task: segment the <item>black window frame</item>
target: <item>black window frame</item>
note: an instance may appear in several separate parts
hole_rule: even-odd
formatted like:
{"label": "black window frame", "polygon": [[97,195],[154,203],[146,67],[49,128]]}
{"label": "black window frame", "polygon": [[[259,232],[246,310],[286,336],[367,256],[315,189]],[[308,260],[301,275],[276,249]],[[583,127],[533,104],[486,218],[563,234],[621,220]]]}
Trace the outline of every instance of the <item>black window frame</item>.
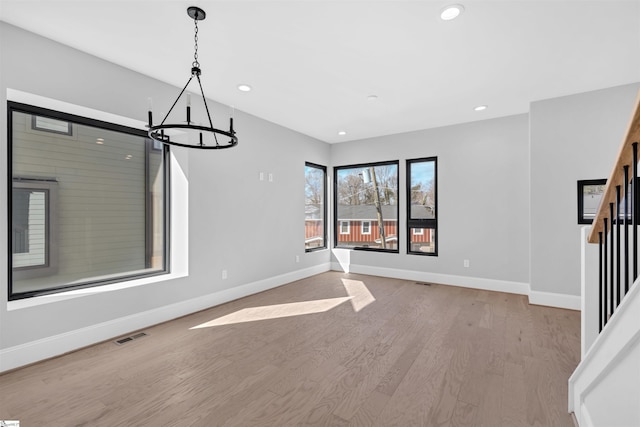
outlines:
{"label": "black window frame", "polygon": [[[334,248],[350,250],[365,251],[398,254],[400,246],[400,226],[399,221],[400,191],[399,187],[400,175],[399,160],[388,160],[390,161],[371,162],[337,166],[333,166],[333,226]],[[340,221],[338,217],[338,197],[339,193],[338,188],[338,174],[340,170],[373,167],[386,165],[395,165],[397,173],[396,188],[396,195],[397,199],[396,208],[396,233],[397,243],[395,249],[386,249],[361,246],[350,247],[344,246],[339,246],[340,225]],[[352,228],[350,223],[349,229]]]}
{"label": "black window frame", "polygon": [[[137,279],[162,275],[170,273],[170,249],[171,245],[170,234],[170,208],[171,204],[170,185],[171,173],[170,166],[169,145],[163,145],[162,149],[163,163],[163,241],[163,265],[161,270],[136,274],[125,274],[113,278],[98,280],[90,280],[77,284],[70,284],[52,287],[37,291],[13,292],[13,247],[12,234],[10,232],[6,243],[8,251],[7,292],[9,301],[24,299],[38,296],[55,294],[71,290],[97,287],[114,283],[119,283]],[[153,142],[148,136],[147,131],[118,124],[14,101],[7,101],[7,209],[8,230],[12,230],[13,223],[12,212],[13,185],[15,181],[13,174],[13,113],[17,112],[69,122],[70,131],[74,128],[73,124],[83,125],[145,138],[145,150],[147,154],[144,169],[148,168],[148,154],[153,148]],[[148,174],[145,174],[146,214],[148,220],[150,213],[151,195],[148,189],[150,184]],[[151,224],[147,219],[145,226],[145,241],[150,242]],[[57,256],[54,249],[49,249],[49,258]],[[46,129],[39,129],[34,130],[71,135]]]}
{"label": "black window frame", "polygon": [[[328,195],[327,186],[327,167],[322,165],[310,162],[305,162],[305,168],[308,167],[315,168],[321,170],[323,174],[322,185],[323,183],[323,207],[322,211],[323,223],[323,245],[321,246],[309,248],[305,247],[305,253],[317,251],[322,250],[326,250],[328,247],[328,234],[327,230],[328,226],[327,215],[327,199]],[[306,181],[305,184],[306,187]]]}
{"label": "black window frame", "polygon": [[[406,228],[407,232],[407,254],[427,256],[438,256],[438,243],[439,239],[438,224],[438,217],[439,213],[438,206],[438,165],[437,156],[433,156],[406,160],[406,176],[407,224]],[[426,162],[434,162],[434,188],[435,202],[434,204],[435,218],[431,219],[421,218],[412,218],[411,202],[412,198],[411,193],[412,189],[411,174],[411,165],[415,163],[423,163]],[[434,252],[424,252],[411,250],[411,238],[413,229],[423,229],[423,233],[426,233],[428,229],[433,229],[435,233]]]}

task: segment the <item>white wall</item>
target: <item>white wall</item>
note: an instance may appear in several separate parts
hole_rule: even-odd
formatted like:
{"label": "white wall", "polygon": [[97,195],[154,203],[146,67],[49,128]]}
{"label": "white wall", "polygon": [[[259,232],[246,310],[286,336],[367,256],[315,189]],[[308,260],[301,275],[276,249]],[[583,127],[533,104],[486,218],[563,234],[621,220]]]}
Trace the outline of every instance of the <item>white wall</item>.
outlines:
{"label": "white wall", "polygon": [[[350,253],[350,271],[359,271],[476,287],[505,290],[516,293],[527,293],[529,274],[529,223],[528,119],[526,114],[508,117],[332,145],[331,157],[333,166],[389,160],[400,160],[400,254],[391,254],[354,251]],[[431,257],[406,254],[406,228],[405,159],[438,156],[438,257]],[[469,260],[469,268],[462,267],[465,259]]]}
{"label": "white wall", "polygon": [[[185,220],[174,224],[174,259],[179,261],[188,253],[188,266],[176,265],[178,272],[169,281],[166,277],[139,281],[135,287],[111,286],[77,293],[71,298],[46,297],[7,302],[8,234],[6,209],[0,209],[0,290],[0,371],[130,331],[165,319],[329,269],[329,251],[304,253],[304,161],[329,165],[330,149],[328,144],[236,110],[235,125],[240,142],[235,149],[210,151],[175,149],[173,176],[176,182],[183,180],[189,194],[176,192],[172,195],[176,210],[187,213]],[[14,27],[0,21],[0,117],[7,118],[7,89],[25,92],[146,122],[147,98],[153,97],[154,107],[171,105],[179,89]],[[7,200],[7,162],[0,162],[0,200]],[[3,119],[0,135],[0,158],[7,159],[7,140],[6,125]],[[209,101],[214,119],[228,117],[228,107]],[[260,171],[274,174],[274,182],[259,182]],[[228,270],[228,279],[221,280],[222,269]],[[295,262],[295,255],[300,255],[300,263]]]}
{"label": "white wall", "polygon": [[541,101],[533,102],[530,109],[531,147],[530,161],[531,179],[531,292],[542,294],[549,293],[580,296],[580,226],[577,222],[577,180],[608,178],[628,126],[640,84],[632,84],[607,89]]}

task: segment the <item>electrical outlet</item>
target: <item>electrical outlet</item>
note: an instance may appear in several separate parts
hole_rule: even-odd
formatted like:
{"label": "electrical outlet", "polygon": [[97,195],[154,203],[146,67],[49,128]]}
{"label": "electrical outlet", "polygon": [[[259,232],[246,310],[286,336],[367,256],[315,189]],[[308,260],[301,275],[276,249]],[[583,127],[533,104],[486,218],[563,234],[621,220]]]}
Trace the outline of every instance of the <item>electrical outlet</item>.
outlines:
{"label": "electrical outlet", "polygon": [[268,176],[268,180],[269,182],[273,182],[274,180],[274,178],[273,173],[269,173]]}
{"label": "electrical outlet", "polygon": [[264,181],[264,172],[260,172],[259,175],[259,179],[260,181]]}
{"label": "electrical outlet", "polygon": [[228,275],[227,270],[222,270],[222,279],[227,279]]}
{"label": "electrical outlet", "polygon": [[295,262],[298,263],[300,262],[300,258],[299,255],[296,255],[295,258]]}
{"label": "electrical outlet", "polygon": [[464,261],[464,266],[465,268],[469,268],[469,261],[470,260],[466,259]]}

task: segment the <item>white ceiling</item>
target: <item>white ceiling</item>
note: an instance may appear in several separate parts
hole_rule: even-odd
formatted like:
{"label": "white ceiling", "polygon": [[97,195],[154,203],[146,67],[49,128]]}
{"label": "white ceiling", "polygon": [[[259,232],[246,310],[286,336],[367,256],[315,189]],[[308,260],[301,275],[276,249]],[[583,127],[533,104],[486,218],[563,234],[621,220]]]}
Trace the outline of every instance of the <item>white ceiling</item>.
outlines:
{"label": "white ceiling", "polygon": [[[640,0],[561,1],[543,0],[364,1],[300,0],[295,1],[197,0],[152,1],[148,0],[75,0],[0,0],[0,20],[23,28],[182,88],[189,76],[193,53],[193,23],[185,9],[193,4],[206,10],[207,18],[199,23],[199,57],[205,94],[212,99],[327,142],[339,142],[528,112],[529,102],[640,81]],[[449,3],[462,3],[466,10],[456,21],[440,21],[439,11]],[[235,89],[240,82],[250,84],[254,89],[246,94]],[[480,103],[490,107],[481,113],[472,110]],[[377,101],[367,100],[368,95],[378,95]],[[348,132],[344,137],[336,133],[341,130]]]}

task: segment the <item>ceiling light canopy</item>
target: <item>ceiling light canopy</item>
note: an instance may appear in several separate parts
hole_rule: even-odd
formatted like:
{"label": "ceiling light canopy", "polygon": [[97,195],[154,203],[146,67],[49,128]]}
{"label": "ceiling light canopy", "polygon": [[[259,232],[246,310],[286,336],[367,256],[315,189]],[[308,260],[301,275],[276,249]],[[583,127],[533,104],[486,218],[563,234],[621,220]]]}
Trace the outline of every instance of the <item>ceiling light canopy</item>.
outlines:
{"label": "ceiling light canopy", "polygon": [[[209,149],[221,149],[235,147],[238,142],[233,126],[233,117],[229,117],[229,131],[214,128],[200,79],[201,71],[198,59],[198,21],[205,19],[206,13],[200,8],[193,6],[187,9],[188,16],[194,20],[194,42],[194,59],[191,70],[191,76],[162,121],[159,125],[153,125],[151,106],[151,100],[148,113],[149,127],[148,135],[151,139],[166,144],[190,148]],[[179,122],[174,124],[166,123],[167,119],[194,77],[196,78],[205,108],[208,123],[201,125],[193,122],[191,116],[191,94],[187,93],[186,100],[186,122]],[[218,136],[230,138],[222,140],[220,142]]]}
{"label": "ceiling light canopy", "polygon": [[483,111],[487,109],[489,107],[486,105],[479,105],[474,108],[474,111]]}
{"label": "ceiling light canopy", "polygon": [[453,4],[444,7],[441,11],[440,17],[442,20],[449,21],[454,19],[461,15],[464,11],[464,7],[459,4]]}
{"label": "ceiling light canopy", "polygon": [[252,88],[250,85],[244,84],[239,84],[237,87],[237,89],[244,92],[248,92],[252,90]]}
{"label": "ceiling light canopy", "polygon": [[343,131],[339,131],[338,134],[338,135],[343,136],[347,134],[347,132],[342,130]]}

